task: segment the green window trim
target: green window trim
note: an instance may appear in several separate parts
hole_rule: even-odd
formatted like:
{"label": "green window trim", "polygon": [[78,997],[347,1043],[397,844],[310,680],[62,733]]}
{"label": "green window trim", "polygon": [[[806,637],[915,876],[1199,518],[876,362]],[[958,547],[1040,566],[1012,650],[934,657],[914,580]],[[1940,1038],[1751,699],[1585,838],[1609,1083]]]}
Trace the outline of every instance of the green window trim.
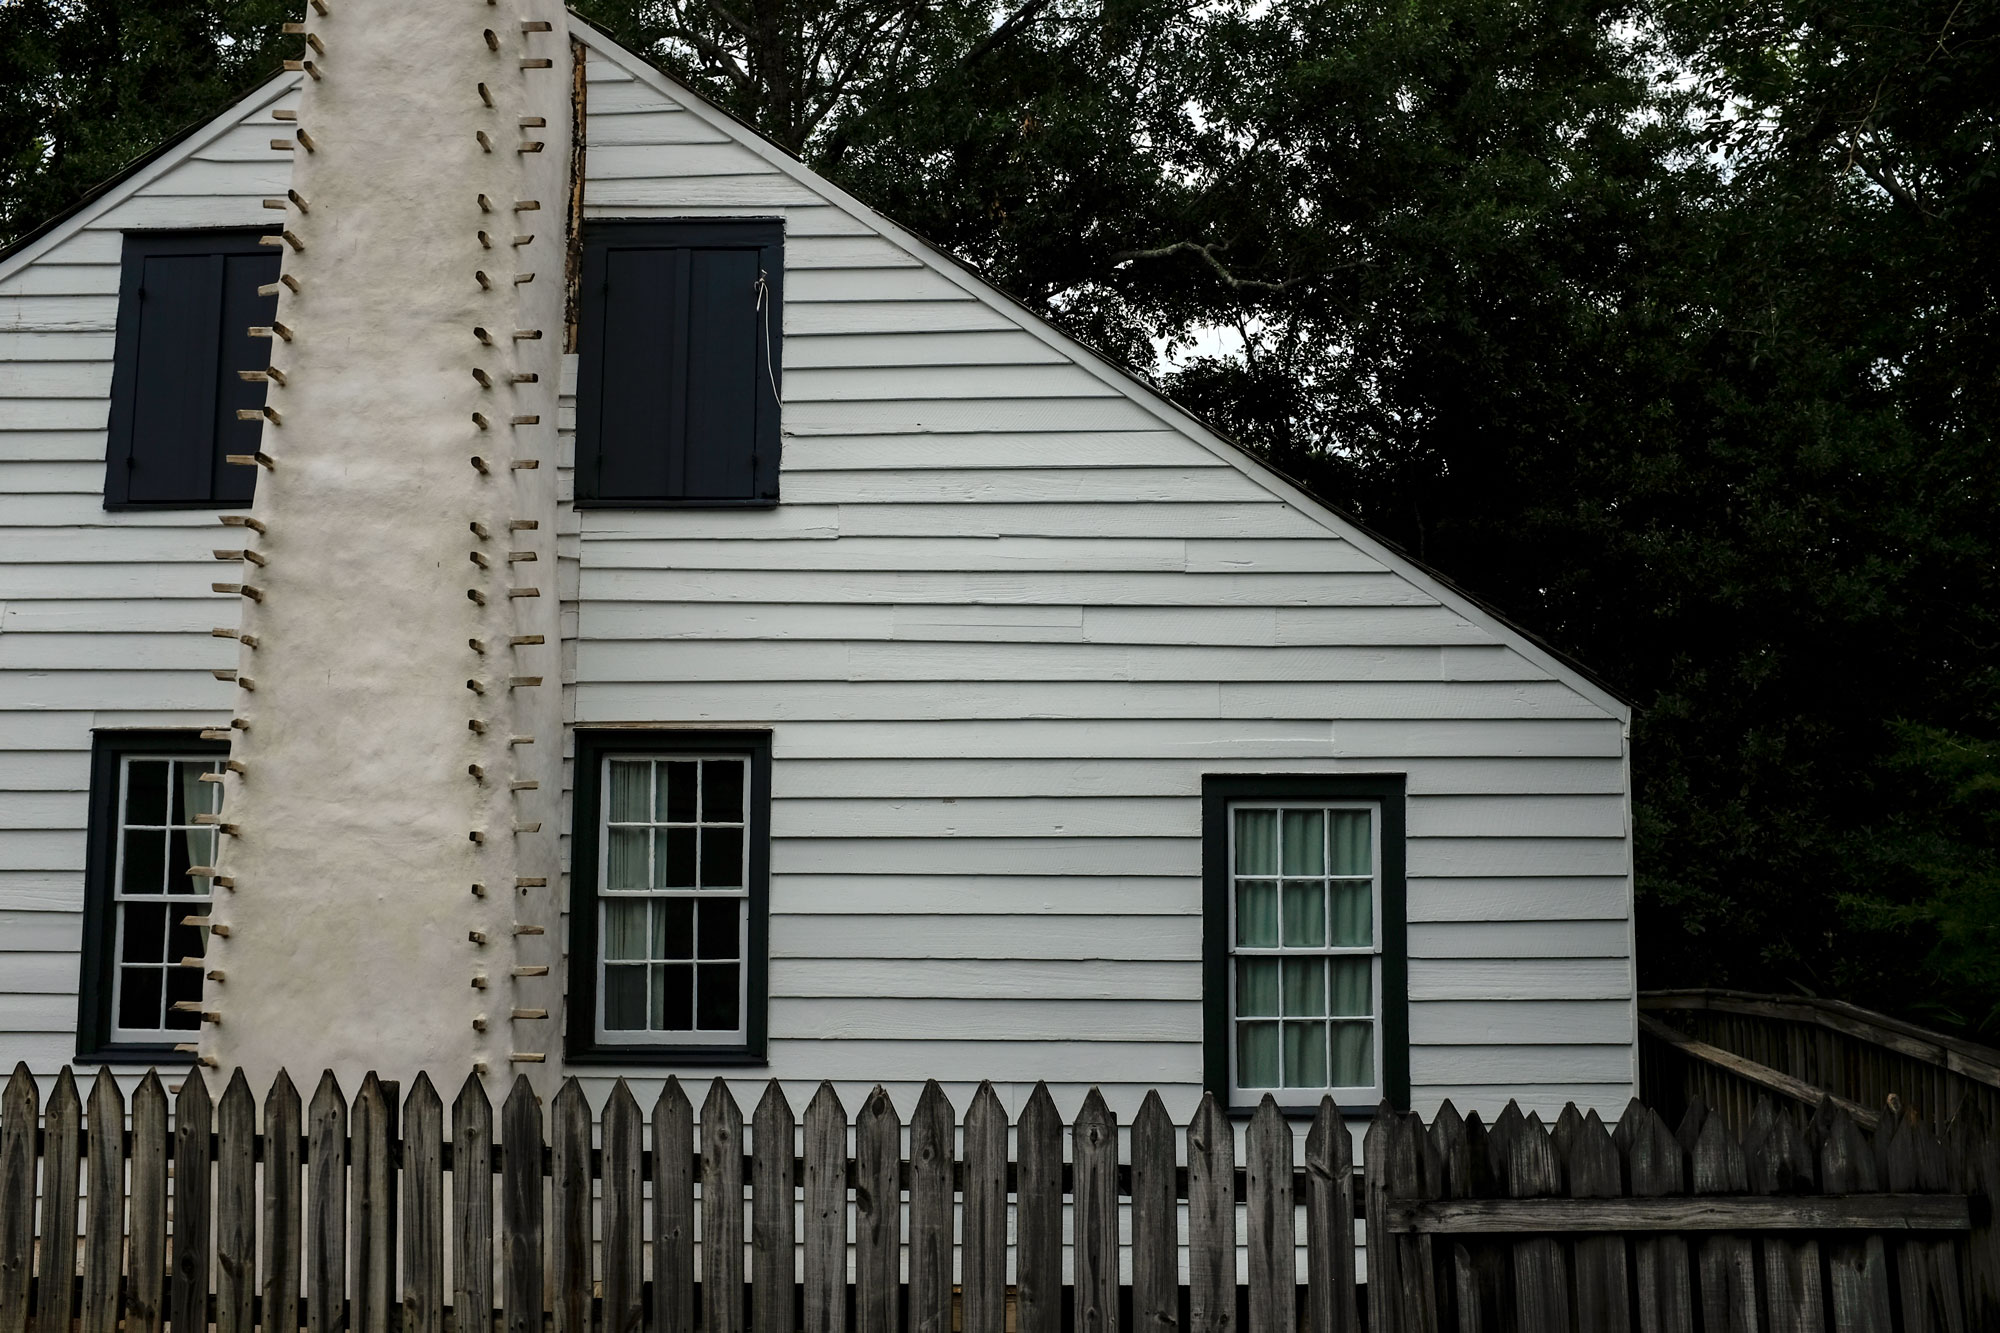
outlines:
{"label": "green window trim", "polygon": [[[570,886],[569,958],[565,1050],[571,1064],[682,1066],[760,1066],[766,1063],[768,979],[770,798],[772,737],[769,731],[638,727],[612,730],[580,730],[576,733]],[[746,823],[747,926],[743,948],[742,1042],[729,1044],[647,1040],[615,1041],[602,1038],[598,1026],[600,973],[603,967],[599,926],[599,872],[605,796],[602,775],[607,758],[731,754],[739,754],[748,761]]]}
{"label": "green window trim", "polygon": [[[1229,860],[1231,807],[1237,802],[1367,802],[1379,811],[1379,897],[1380,1013],[1377,1017],[1383,1097],[1399,1109],[1408,1109],[1410,1098],[1408,1018],[1406,779],[1402,774],[1209,774],[1203,778],[1203,998],[1205,1087],[1233,1111],[1253,1111],[1235,1091],[1230,1065],[1233,1000],[1231,978],[1232,867]],[[1285,1111],[1309,1114],[1317,1108],[1318,1094],[1302,1089],[1298,1102],[1279,1101]],[[1373,1107],[1341,1106],[1349,1114],[1371,1114]]]}

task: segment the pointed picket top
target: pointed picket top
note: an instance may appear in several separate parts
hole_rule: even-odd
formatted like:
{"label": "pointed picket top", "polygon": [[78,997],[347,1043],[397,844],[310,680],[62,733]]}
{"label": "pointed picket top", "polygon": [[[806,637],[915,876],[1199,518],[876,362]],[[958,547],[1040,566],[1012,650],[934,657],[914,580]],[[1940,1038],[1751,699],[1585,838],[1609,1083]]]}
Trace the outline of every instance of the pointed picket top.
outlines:
{"label": "pointed picket top", "polygon": [[1762,1194],[1790,1194],[1814,1191],[1816,1180],[1815,1162],[1793,1117],[1786,1113],[1774,1117],[1767,1131],[1755,1145],[1745,1149],[1746,1167],[1750,1190]]}
{"label": "pointed picket top", "polygon": [[264,1100],[264,1105],[268,1108],[272,1103],[287,1102],[297,1105],[302,1105],[298,1092],[285,1067],[280,1067],[273,1078]]}
{"label": "pointed picket top", "polygon": [[[135,1109],[142,1098],[147,1100],[158,1099],[163,1112],[166,1101],[166,1094],[164,1085],[156,1068],[149,1068],[136,1085],[133,1100]],[[12,1096],[12,1087],[10,1083],[8,1096]]]}
{"label": "pointed picket top", "polygon": [[1616,1197],[1623,1194],[1623,1173],[1618,1149],[1609,1131],[1594,1109],[1586,1115],[1578,1117],[1562,1154],[1570,1197],[1583,1198]]}
{"label": "pointed picket top", "polygon": [[[793,1111],[778,1079],[774,1077],[768,1081],[753,1113],[753,1125],[776,1123],[778,1118],[788,1121],[793,1119]],[[785,1151],[789,1156],[789,1148]]]}
{"label": "pointed picket top", "polygon": [[1674,1131],[1682,1150],[1692,1156],[1702,1130],[1710,1117],[1709,1107],[1700,1096],[1696,1095],[1688,1100],[1683,1115]]}
{"label": "pointed picket top", "polygon": [[1741,1139],[1746,1155],[1753,1154],[1773,1130],[1779,1118],[1779,1114],[1770,1097],[1761,1095],[1755,1101],[1746,1130]]}
{"label": "pointed picket top", "polygon": [[71,1066],[64,1064],[59,1072],[53,1085],[46,1111],[56,1111],[59,1106],[66,1110],[73,1104],[80,1116],[82,1103],[77,1088]]}
{"label": "pointed picket top", "polygon": [[855,1117],[858,1143],[860,1126],[865,1122],[872,1123],[886,1118],[901,1126],[892,1099],[879,1082],[871,1090],[864,1100]]}
{"label": "pointed picket top", "polygon": [[1656,1112],[1641,1107],[1643,1114],[1633,1115],[1629,1109],[1622,1123],[1632,1125],[1630,1146],[1627,1153],[1632,1192],[1637,1195],[1656,1197],[1686,1194],[1688,1186],[1686,1156],[1672,1130]]}
{"label": "pointed picket top", "polygon": [[419,1070],[403,1102],[403,1120],[406,1127],[418,1110],[429,1110],[441,1123],[443,1112],[443,1103],[427,1073]]}
{"label": "pointed picket top", "polygon": [[[1522,1198],[1553,1194],[1560,1191],[1562,1182],[1561,1166],[1555,1146],[1538,1113],[1530,1112],[1508,1138],[1506,1156],[1506,1188],[1511,1197]],[[1518,1112],[1518,1108],[1510,1104],[1510,1109]]]}
{"label": "pointed picket top", "polygon": [[1559,1158],[1567,1162],[1574,1137],[1581,1130],[1583,1119],[1582,1114],[1574,1101],[1570,1101],[1564,1106],[1551,1130],[1551,1136]]}
{"label": "pointed picket top", "polygon": [[564,1079],[554,1100],[553,1113],[558,1121],[579,1116],[587,1126],[591,1118],[591,1113],[586,1096],[577,1078],[572,1076]]}
{"label": "pointed picket top", "polygon": [[968,1106],[964,1122],[969,1128],[975,1124],[985,1124],[985,1117],[996,1115],[1001,1116],[1001,1124],[1005,1126],[1007,1113],[990,1080],[981,1080]]}
{"label": "pointed picket top", "polygon": [[254,1125],[255,1111],[255,1099],[242,1068],[238,1066],[228,1079],[218,1105],[221,1118],[226,1120],[233,1116],[243,1116],[243,1123]]}
{"label": "pointed picket top", "polygon": [[1099,1088],[1093,1085],[1089,1090],[1073,1124],[1072,1133],[1074,1139],[1096,1145],[1107,1136],[1115,1138],[1115,1119]]}
{"label": "pointed picket top", "polygon": [[346,1107],[345,1096],[334,1073],[329,1069],[324,1071],[309,1105],[308,1113],[311,1120],[317,1122],[331,1115],[344,1114]]}
{"label": "pointed picket top", "polygon": [[1942,1146],[1926,1126],[1911,1119],[1904,1119],[1897,1125],[1883,1152],[1886,1188],[1896,1191],[1934,1191],[1949,1188],[1949,1169],[1944,1160]]}
{"label": "pointed picket top", "polygon": [[681,1112],[689,1122],[692,1118],[692,1104],[677,1076],[669,1075],[655,1100],[654,1117],[656,1122],[663,1113],[670,1115],[676,1112]]}
{"label": "pointed picket top", "polygon": [[1465,1123],[1453,1103],[1447,1098],[1441,1104],[1425,1134],[1429,1141],[1428,1159],[1437,1171],[1437,1177],[1429,1191],[1433,1197],[1448,1199],[1468,1197],[1471,1189],[1472,1173],[1472,1155]]}
{"label": "pointed picket top", "polygon": [[[213,1100],[199,1069],[192,1069],[184,1079],[175,1101],[176,1120],[191,1114],[205,1114],[212,1108]],[[64,1075],[69,1072],[65,1066]]]}
{"label": "pointed picket top", "polygon": [[1132,1123],[1132,1131],[1135,1136],[1141,1134],[1164,1135],[1170,1143],[1175,1127],[1156,1088],[1148,1090]]}
{"label": "pointed picket top", "polygon": [[[1235,1142],[1233,1128],[1226,1113],[1212,1091],[1205,1091],[1187,1127],[1188,1159],[1191,1168],[1197,1157],[1215,1161],[1219,1167],[1225,1163],[1233,1169]],[[1233,1190],[1233,1176],[1223,1184],[1225,1189]]]}
{"label": "pointed picket top", "polygon": [[705,1132],[712,1123],[726,1126],[733,1125],[739,1132],[742,1121],[740,1108],[724,1079],[718,1076],[713,1079],[701,1108],[701,1123]]}
{"label": "pointed picket top", "polygon": [[454,1115],[482,1104],[487,1108],[489,1118],[492,1104],[481,1076],[477,1071],[468,1074],[461,1084],[453,1103]]}
{"label": "pointed picket top", "polygon": [[937,1079],[928,1079],[924,1085],[915,1108],[913,1122],[941,1116],[944,1125],[948,1127],[954,1123],[955,1109]]}
{"label": "pointed picket top", "polygon": [[1493,1190],[1497,1195],[1506,1196],[1511,1193],[1514,1142],[1525,1130],[1526,1119],[1517,1101],[1511,1099],[1487,1128],[1487,1167]]}
{"label": "pointed picket top", "polygon": [[1024,1131],[1031,1125],[1039,1129],[1052,1120],[1060,1127],[1060,1116],[1045,1081],[1037,1081],[1022,1109],[1019,1125]]}
{"label": "pointed picket top", "polygon": [[540,1100],[525,1074],[518,1074],[511,1085],[502,1106],[503,1123],[518,1115],[532,1115],[537,1125],[541,1122]]}
{"label": "pointed picket top", "polygon": [[[1305,1148],[1305,1166],[1308,1173],[1339,1178],[1352,1171],[1352,1144],[1339,1108],[1331,1095],[1322,1097],[1307,1136]],[[1157,1093],[1149,1093],[1149,1101],[1157,1103]],[[1159,1112],[1164,1116],[1165,1112],[1162,1104]]]}
{"label": "pointed picket top", "polygon": [[365,1073],[352,1104],[352,1111],[357,1120],[366,1115],[386,1115],[388,1102],[383,1085],[376,1072],[371,1069]]}
{"label": "pointed picket top", "polygon": [[[844,1123],[846,1116],[846,1112],[834,1086],[831,1081],[823,1080],[816,1090],[807,1107],[807,1116],[821,1116],[832,1115]],[[981,1085],[989,1091],[991,1085]]]}
{"label": "pointed picket top", "polygon": [[1645,1128],[1645,1118],[1650,1112],[1636,1096],[1630,1099],[1612,1130],[1613,1142],[1622,1157],[1629,1157],[1635,1139]]}
{"label": "pointed picket top", "polygon": [[626,1079],[621,1076],[615,1080],[605,1106],[604,1117],[607,1122],[629,1116],[636,1119],[640,1114],[640,1107]]}
{"label": "pointed picket top", "polygon": [[1708,1116],[1697,1137],[1692,1154],[1692,1185],[1695,1194],[1742,1193],[1748,1190],[1747,1166],[1742,1146],[1729,1131],[1721,1115]]}
{"label": "pointed picket top", "polygon": [[4,1111],[0,1111],[0,1116],[10,1122],[25,1109],[30,1118],[38,1114],[40,1105],[39,1090],[35,1079],[25,1062],[19,1062],[10,1076],[4,1096],[0,1098],[0,1105],[4,1105]]}
{"label": "pointed picket top", "polygon": [[99,1073],[92,1082],[92,1089],[87,1102],[91,1124],[95,1127],[101,1115],[106,1123],[117,1123],[122,1134],[124,1111],[124,1100],[116,1079],[107,1066],[100,1066]]}

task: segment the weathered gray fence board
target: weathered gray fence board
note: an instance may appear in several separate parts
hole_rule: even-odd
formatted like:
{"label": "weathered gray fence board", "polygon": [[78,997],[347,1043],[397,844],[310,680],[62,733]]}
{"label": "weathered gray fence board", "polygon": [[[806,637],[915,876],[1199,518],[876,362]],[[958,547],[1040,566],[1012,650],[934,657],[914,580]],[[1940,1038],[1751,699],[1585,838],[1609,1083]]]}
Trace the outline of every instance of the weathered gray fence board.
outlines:
{"label": "weathered gray fence board", "polygon": [[544,1217],[543,1119],[540,1104],[525,1076],[518,1076],[502,1106],[500,1237],[501,1304],[504,1333],[543,1333]]}
{"label": "weathered gray fence board", "polygon": [[[1680,1235],[1639,1236],[1632,1242],[1640,1333],[1693,1333],[1694,1317],[1687,1243]],[[1633,1100],[1620,1124],[1626,1139],[1631,1189],[1633,1196],[1651,1198],[1683,1195],[1686,1188],[1685,1158],[1670,1129],[1657,1114]]]}
{"label": "weathered gray fence board", "polygon": [[1292,1333],[1295,1328],[1296,1215],[1293,1186],[1293,1134],[1271,1095],[1266,1094],[1247,1129],[1245,1149],[1249,1333]]}
{"label": "weathered gray fence board", "polygon": [[99,1070],[88,1103],[88,1205],[84,1225],[84,1267],[81,1312],[81,1333],[114,1333],[122,1314],[121,1290],[125,1205],[124,1101],[116,1080],[107,1067]]}
{"label": "weathered gray fence board", "polygon": [[392,1285],[395,1259],[395,1173],[389,1145],[394,1136],[393,1096],[372,1071],[364,1077],[351,1106],[349,1150],[350,1244],[351,1248],[350,1333],[388,1333],[394,1302]]}
{"label": "weathered gray fence board", "polygon": [[593,1287],[591,1209],[591,1112],[579,1083],[573,1078],[566,1080],[554,1100],[550,1125],[551,1169],[551,1271],[553,1287],[552,1333],[590,1333]]}
{"label": "weathered gray fence board", "polygon": [[743,1333],[743,1122],[739,1106],[720,1077],[713,1080],[701,1111],[702,1248],[702,1333]]}
{"label": "weathered gray fence board", "polygon": [[[1825,1246],[1830,1291],[1829,1314],[1836,1333],[1888,1333],[1895,1327],[1887,1251],[1880,1235],[1865,1235],[1852,1238],[1834,1237]],[[1873,1151],[1853,1119],[1837,1110],[1825,1123],[1820,1149],[1821,1186],[1829,1193],[1849,1193],[1879,1189],[1880,1177]]]}
{"label": "weathered gray fence board", "polygon": [[215,1326],[217,1333],[251,1333],[255,1328],[257,1225],[257,1196],[256,1173],[257,1135],[255,1099],[240,1068],[232,1073],[217,1107]]}
{"label": "weathered gray fence board", "polygon": [[287,1072],[279,1070],[266,1096],[264,1108],[263,1222],[260,1248],[262,1257],[261,1287],[262,1327],[269,1333],[288,1333],[300,1325],[300,1288],[303,1192],[301,1183],[303,1123],[301,1099]]}
{"label": "weathered gray fence board", "polygon": [[491,1333],[494,1302],[493,1171],[493,1115],[491,1102],[476,1073],[466,1079],[454,1101],[452,1138],[453,1260],[452,1302],[457,1333]]}
{"label": "weathered gray fence board", "polygon": [[855,1333],[899,1333],[901,1211],[899,1170],[901,1125],[889,1095],[879,1085],[873,1089],[855,1118]]}
{"label": "weathered gray fence board", "polygon": [[444,1112],[442,1102],[427,1075],[419,1073],[405,1099],[402,1120],[402,1283],[404,1318],[403,1333],[444,1333],[445,1283],[445,1223],[443,1170]]}
{"label": "weathered gray fence board", "polygon": [[962,1251],[964,1333],[1004,1333],[1006,1292],[1008,1123],[1006,1113],[989,1081],[980,1083],[964,1120],[965,1188]]}
{"label": "weathered gray fence board", "polygon": [[60,1071],[50,1095],[45,1114],[36,1319],[39,1330],[68,1329],[74,1276],[76,1270],[81,1148],[82,1105],[71,1070],[66,1066]]}
{"label": "weathered gray fence board", "polygon": [[1017,1204],[1016,1209],[1017,1333],[1060,1333],[1062,1325],[1062,1123],[1045,1083],[1037,1083],[1022,1111],[1017,1128]]}
{"label": "weathered gray fence board", "polygon": [[28,1323],[33,1261],[37,1119],[40,1105],[38,1090],[25,1062],[14,1069],[0,1105],[0,1333],[23,1333]]}
{"label": "weathered gray fence board", "polygon": [[[1703,1238],[1699,1252],[1699,1284],[1703,1333],[1758,1333],[1761,1327],[1752,1241],[1741,1234],[1716,1234]],[[1721,1115],[1708,1115],[1701,1123],[1690,1154],[1693,1192],[1697,1194],[1744,1193],[1747,1189],[1747,1169],[1741,1146],[1729,1131]]]}
{"label": "weathered gray fence board", "polygon": [[132,1138],[128,1226],[130,1230],[127,1294],[127,1329],[132,1333],[160,1333],[166,1313],[167,1219],[168,1161],[170,1150],[167,1095],[156,1073],[149,1070],[135,1090],[132,1105]]}
{"label": "weathered gray fence board", "polygon": [[908,1264],[908,1326],[911,1333],[952,1333],[954,1226],[955,1111],[936,1080],[926,1082],[910,1122]]}
{"label": "weathered gray fence board", "polygon": [[1131,1127],[1132,1299],[1134,1329],[1150,1333],[1173,1329],[1179,1324],[1179,1254],[1176,1175],[1177,1156],[1174,1126],[1156,1090],[1149,1090]]}
{"label": "weathered gray fence board", "polygon": [[1235,1143],[1233,1128],[1213,1094],[1205,1093],[1187,1130],[1189,1318],[1190,1333],[1231,1333],[1236,1320]]}
{"label": "weathered gray fence board", "polygon": [[654,1270],[653,1333],[694,1333],[694,1270],[693,1113],[690,1101],[676,1078],[667,1078],[652,1113],[654,1180]]}
{"label": "weathered gray fence board", "polygon": [[1119,1289],[1117,1162],[1117,1121],[1097,1089],[1092,1087],[1077,1116],[1072,1130],[1073,1208],[1074,1329],[1079,1333],[1117,1333]]}
{"label": "weathered gray fence board", "polygon": [[846,1333],[848,1156],[846,1112],[830,1082],[822,1082],[807,1107],[804,1131],[804,1184],[805,1250],[803,1260],[805,1333]]}
{"label": "weathered gray fence board", "polygon": [[211,1199],[210,1137],[212,1130],[212,1101],[198,1070],[187,1075],[175,1104],[171,1279],[168,1316],[175,1331],[207,1328],[208,1306],[212,1226]]}
{"label": "weathered gray fence board", "polygon": [[1354,1260],[1354,1195],[1351,1139],[1332,1097],[1323,1097],[1305,1144],[1307,1244],[1308,1248],[1308,1324],[1313,1333],[1358,1333],[1361,1327],[1356,1300],[1356,1278]]}
{"label": "weathered gray fence board", "polygon": [[603,1270],[602,1333],[640,1333],[644,1323],[643,1258],[643,1116],[624,1078],[616,1080],[604,1111],[602,1123]]}
{"label": "weathered gray fence board", "polygon": [[792,1301],[796,1258],[794,1158],[797,1122],[780,1084],[774,1079],[769,1081],[752,1118],[753,1158],[751,1241],[751,1321],[753,1333],[794,1333]]}

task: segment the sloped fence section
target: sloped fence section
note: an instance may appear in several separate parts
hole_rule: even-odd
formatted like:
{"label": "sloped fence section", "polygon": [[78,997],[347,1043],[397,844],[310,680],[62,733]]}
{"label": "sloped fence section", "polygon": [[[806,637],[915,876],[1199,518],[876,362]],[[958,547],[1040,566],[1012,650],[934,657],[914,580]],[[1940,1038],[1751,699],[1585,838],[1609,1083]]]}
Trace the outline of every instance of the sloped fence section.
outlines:
{"label": "sloped fence section", "polygon": [[351,1101],[327,1073],[307,1104],[282,1073],[259,1105],[239,1073],[218,1100],[192,1075],[174,1097],[149,1073],[127,1105],[115,1080],[100,1073],[85,1104],[66,1069],[44,1103],[24,1067],[0,1097],[0,1331],[339,1333],[1119,1333],[1443,1333],[1481,1331],[1965,1330],[2000,1327],[2000,1244],[1990,1215],[2000,1158],[1962,1125],[1941,1140],[1910,1119],[1867,1134],[1830,1102],[1809,1118],[1763,1103],[1745,1140],[1697,1103],[1674,1128],[1635,1101],[1614,1129],[1570,1106],[1551,1128],[1512,1105],[1489,1126],[1444,1106],[1430,1123],[1383,1108],[1366,1128],[1363,1177],[1338,1108],[1323,1100],[1303,1139],[1268,1098],[1241,1132],[1211,1098],[1182,1129],[1150,1093],[1126,1133],[1094,1090],[1068,1126],[1040,1085],[1012,1124],[990,1085],[981,1085],[961,1119],[939,1085],[928,1084],[907,1122],[879,1088],[851,1115],[825,1084],[797,1118],[777,1082],[769,1083],[748,1124],[725,1083],[713,1082],[698,1113],[674,1079],[645,1111],[621,1080],[597,1119],[574,1079],[545,1107],[521,1078],[497,1112],[474,1077],[447,1108],[426,1076],[403,1097],[370,1074]]}

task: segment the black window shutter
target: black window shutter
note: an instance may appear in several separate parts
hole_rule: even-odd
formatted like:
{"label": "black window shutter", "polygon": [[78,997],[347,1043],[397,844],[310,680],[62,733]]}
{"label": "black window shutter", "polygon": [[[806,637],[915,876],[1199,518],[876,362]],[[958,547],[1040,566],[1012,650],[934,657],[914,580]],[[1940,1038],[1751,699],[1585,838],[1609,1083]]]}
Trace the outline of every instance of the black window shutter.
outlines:
{"label": "black window shutter", "polygon": [[780,349],[782,330],[782,229],[774,220],[596,223],[586,234],[578,387],[578,502],[587,506],[768,505],[778,499]]}
{"label": "black window shutter", "polygon": [[268,365],[269,347],[247,336],[250,324],[269,325],[275,313],[276,296],[258,296],[257,287],[277,280],[280,259],[270,250],[258,248],[255,232],[127,236],[116,339],[107,460],[107,505],[198,506],[249,502],[255,470],[224,465],[223,454],[255,451],[259,423],[236,421],[236,410],[263,405],[265,385],[243,381],[237,372]]}

